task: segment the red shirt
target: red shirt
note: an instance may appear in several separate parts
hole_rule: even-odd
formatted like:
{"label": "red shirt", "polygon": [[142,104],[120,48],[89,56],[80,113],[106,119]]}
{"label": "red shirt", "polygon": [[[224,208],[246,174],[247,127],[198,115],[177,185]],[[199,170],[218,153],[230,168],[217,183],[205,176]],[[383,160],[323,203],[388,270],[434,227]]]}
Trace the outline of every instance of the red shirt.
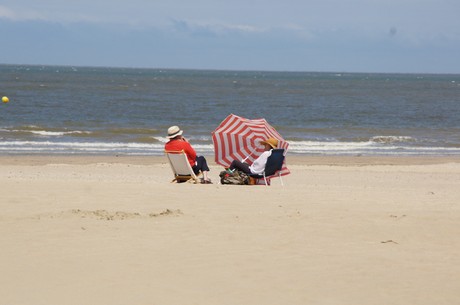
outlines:
{"label": "red shirt", "polygon": [[168,151],[184,151],[190,164],[193,167],[195,165],[196,159],[196,153],[195,151],[189,143],[182,140],[177,139],[173,139],[171,140],[165,144],[165,150]]}

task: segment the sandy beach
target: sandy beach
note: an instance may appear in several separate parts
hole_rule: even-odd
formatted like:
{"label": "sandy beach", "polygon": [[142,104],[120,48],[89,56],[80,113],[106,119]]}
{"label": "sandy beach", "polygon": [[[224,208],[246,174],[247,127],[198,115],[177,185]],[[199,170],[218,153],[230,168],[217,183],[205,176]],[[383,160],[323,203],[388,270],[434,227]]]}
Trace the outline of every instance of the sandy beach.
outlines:
{"label": "sandy beach", "polygon": [[172,173],[165,157],[89,156],[0,156],[1,207],[0,220],[0,304],[17,305],[55,305],[198,304],[202,305],[267,304],[356,304],[407,305],[460,304],[460,157],[287,157],[291,174],[283,178],[284,188],[276,178],[270,186],[230,186],[217,184],[220,167],[211,162],[212,185],[171,184]]}

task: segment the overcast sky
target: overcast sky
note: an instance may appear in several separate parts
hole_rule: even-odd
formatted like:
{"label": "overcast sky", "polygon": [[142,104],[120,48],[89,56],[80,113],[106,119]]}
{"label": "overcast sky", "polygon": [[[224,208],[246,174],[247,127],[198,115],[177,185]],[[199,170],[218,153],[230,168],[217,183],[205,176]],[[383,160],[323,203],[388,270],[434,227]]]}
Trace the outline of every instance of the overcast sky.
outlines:
{"label": "overcast sky", "polygon": [[255,70],[310,71],[361,72],[460,73],[460,0],[234,0],[229,1],[207,0],[35,0],[1,0],[0,5],[0,63],[15,64],[41,64],[87,66],[107,66],[164,68]]}

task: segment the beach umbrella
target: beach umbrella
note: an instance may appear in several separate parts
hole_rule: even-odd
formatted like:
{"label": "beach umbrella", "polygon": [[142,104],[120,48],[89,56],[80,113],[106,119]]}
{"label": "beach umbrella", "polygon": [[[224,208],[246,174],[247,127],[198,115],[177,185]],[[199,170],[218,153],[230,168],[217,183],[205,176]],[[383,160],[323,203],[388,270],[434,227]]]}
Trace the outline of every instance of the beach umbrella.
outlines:
{"label": "beach umbrella", "polygon": [[[286,153],[289,145],[282,137],[264,118],[256,119],[248,119],[232,114],[226,117],[213,132],[212,137],[215,153],[215,162],[227,168],[234,159],[246,162],[251,165],[264,150],[264,146],[259,143],[261,141],[271,137],[275,138],[279,141],[278,148],[284,148]],[[283,169],[280,174],[285,175],[290,173],[284,161]]]}

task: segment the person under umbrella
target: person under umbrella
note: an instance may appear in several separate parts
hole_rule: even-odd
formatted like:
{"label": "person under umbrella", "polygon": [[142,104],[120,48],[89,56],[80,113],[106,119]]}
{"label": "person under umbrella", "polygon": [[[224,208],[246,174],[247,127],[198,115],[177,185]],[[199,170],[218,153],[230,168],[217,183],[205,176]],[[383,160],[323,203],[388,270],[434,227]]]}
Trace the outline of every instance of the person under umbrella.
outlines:
{"label": "person under umbrella", "polygon": [[[237,160],[252,165],[255,161],[265,150],[264,146],[260,145],[261,141],[266,141],[271,138],[277,140],[277,146],[274,141],[271,148],[284,149],[283,156],[287,150],[290,144],[263,118],[255,119],[249,119],[231,114],[220,123],[212,133],[212,137],[215,154],[215,162],[225,168],[229,168],[233,160]],[[280,175],[286,175],[290,173],[284,161],[280,173]]]}
{"label": "person under umbrella", "polygon": [[233,160],[228,169],[232,172],[236,169],[243,172],[247,174],[261,174],[264,172],[268,157],[271,155],[271,150],[278,148],[278,140],[274,138],[269,138],[263,141],[260,141],[260,144],[264,145],[264,151],[250,166],[248,163],[242,162],[238,160]]}

